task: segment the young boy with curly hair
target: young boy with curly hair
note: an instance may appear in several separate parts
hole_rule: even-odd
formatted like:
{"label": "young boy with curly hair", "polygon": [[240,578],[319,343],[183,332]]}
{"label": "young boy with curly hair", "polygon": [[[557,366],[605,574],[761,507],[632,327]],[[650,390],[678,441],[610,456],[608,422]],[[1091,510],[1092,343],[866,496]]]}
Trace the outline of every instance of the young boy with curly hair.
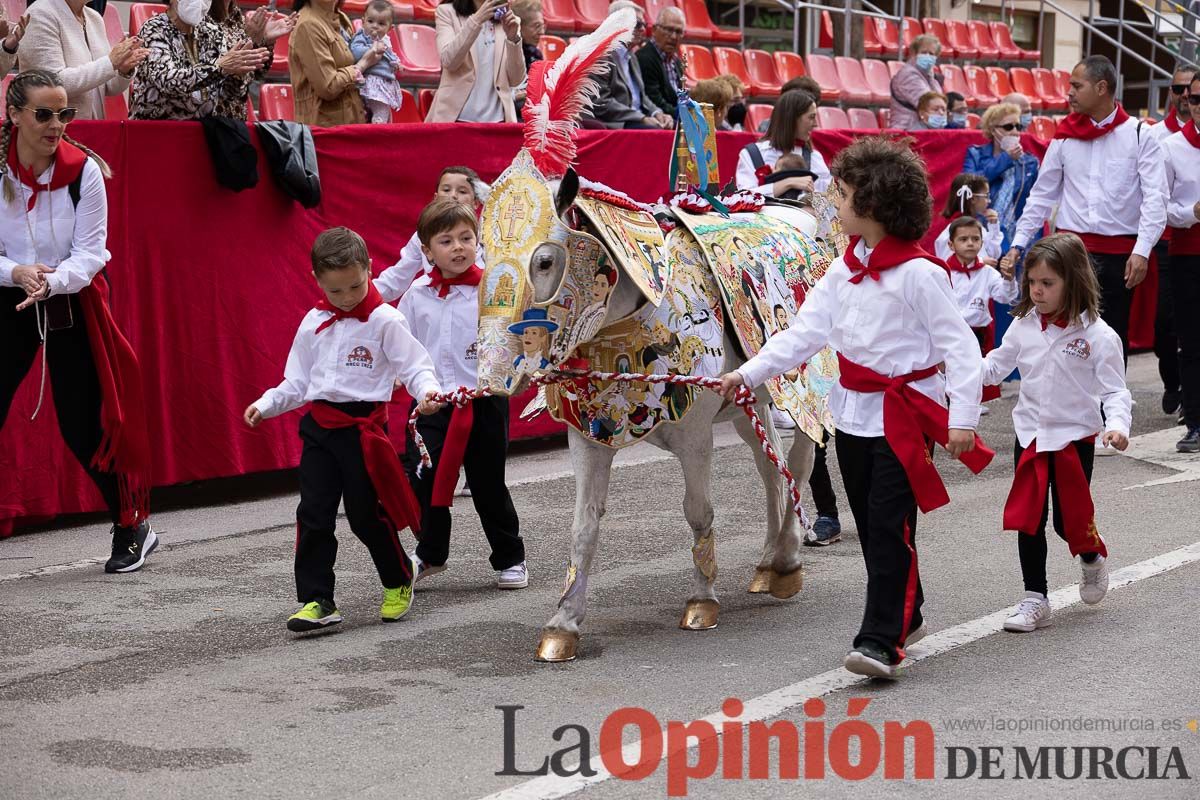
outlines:
{"label": "young boy with curly hair", "polygon": [[838,153],[831,170],[844,195],[838,215],[851,240],[847,249],[810,293],[789,328],[774,335],[753,359],[722,378],[723,389],[731,399],[738,386],[759,387],[770,377],[796,368],[828,343],[838,352],[841,375],[828,400],[835,421],[838,462],[864,554],[868,578],[863,622],[844,663],[852,673],[891,678],[908,648],[927,633],[921,610],[923,595],[915,548],[916,510],[927,512],[949,501],[932,459],[928,441],[935,441],[978,473],[994,455],[974,434],[980,412],[982,362],[974,334],[963,320],[943,265],[935,262],[916,244],[930,222],[931,202],[924,165],[907,144],[876,137],[861,139]]}

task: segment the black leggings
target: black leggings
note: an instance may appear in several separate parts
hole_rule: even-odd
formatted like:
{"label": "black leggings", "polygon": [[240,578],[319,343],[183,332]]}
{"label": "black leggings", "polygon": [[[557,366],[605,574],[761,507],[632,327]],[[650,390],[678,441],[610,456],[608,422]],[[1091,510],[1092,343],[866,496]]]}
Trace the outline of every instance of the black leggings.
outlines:
{"label": "black leggings", "polygon": [[[1043,506],[1038,532],[1033,535],[1017,532],[1018,550],[1025,590],[1046,594],[1048,590],[1046,567],[1048,548],[1046,536],[1046,527],[1049,515],[1049,500],[1053,501],[1053,526],[1059,537],[1066,541],[1058,495],[1053,459],[1049,466],[1048,492],[1050,496]],[[1091,441],[1072,442],[1078,453],[1086,477],[1090,485],[1094,462],[1095,444]],[[1017,440],[1015,446],[1015,464],[1019,462],[1024,449]],[[1087,561],[1094,560],[1094,554],[1086,554],[1082,557]],[[1093,559],[1088,559],[1087,555],[1093,555]]]}

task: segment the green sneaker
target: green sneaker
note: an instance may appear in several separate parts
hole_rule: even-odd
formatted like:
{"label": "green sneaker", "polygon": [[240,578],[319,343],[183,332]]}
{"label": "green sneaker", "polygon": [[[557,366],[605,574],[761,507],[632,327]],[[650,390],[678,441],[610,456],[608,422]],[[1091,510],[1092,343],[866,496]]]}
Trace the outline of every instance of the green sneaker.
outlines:
{"label": "green sneaker", "polygon": [[381,608],[380,614],[382,622],[396,622],[406,615],[411,608],[413,597],[413,588],[410,584],[396,588],[384,588],[384,598]]}
{"label": "green sneaker", "polygon": [[319,601],[306,603],[297,613],[288,618],[287,625],[288,630],[299,633],[311,631],[334,625],[342,622],[343,618],[335,607],[329,606]]}

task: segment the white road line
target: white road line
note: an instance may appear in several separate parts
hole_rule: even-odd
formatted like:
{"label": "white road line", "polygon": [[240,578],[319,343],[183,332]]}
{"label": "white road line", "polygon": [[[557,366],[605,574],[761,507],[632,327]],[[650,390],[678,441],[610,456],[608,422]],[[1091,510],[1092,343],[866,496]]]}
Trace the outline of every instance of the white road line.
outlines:
{"label": "white road line", "polygon": [[0,583],[28,578],[39,577],[105,563],[107,558],[91,558],[68,563],[41,567],[22,572],[5,575],[0,575]]}
{"label": "white road line", "polygon": [[1172,427],[1134,437],[1130,440],[1130,444],[1124,455],[1142,461],[1175,470],[1175,474],[1126,488],[1128,490],[1196,480],[1200,478],[1200,455],[1176,452],[1175,446],[1183,429],[1179,427]]}
{"label": "white road line", "polygon": [[[866,682],[870,679],[837,668],[746,701],[740,720],[744,723],[769,719],[798,706],[808,699],[827,695]],[[1006,608],[930,635],[911,650],[904,664],[908,665],[941,655],[999,632],[1003,622],[1013,611]],[[569,795],[612,778],[598,757],[592,757],[591,764],[596,774],[590,777],[579,776],[563,777],[547,775],[486,796],[479,800],[551,800]],[[1200,560],[1200,541],[1145,560],[1113,572],[1110,577],[1110,592]],[[1079,604],[1078,583],[1054,591],[1049,596],[1052,607],[1058,610]],[[623,761],[630,765],[637,761],[641,751],[641,739],[622,747]],[[719,736],[722,722],[728,719],[723,713],[715,713],[702,718],[714,726]],[[668,756],[663,729],[663,759]]]}

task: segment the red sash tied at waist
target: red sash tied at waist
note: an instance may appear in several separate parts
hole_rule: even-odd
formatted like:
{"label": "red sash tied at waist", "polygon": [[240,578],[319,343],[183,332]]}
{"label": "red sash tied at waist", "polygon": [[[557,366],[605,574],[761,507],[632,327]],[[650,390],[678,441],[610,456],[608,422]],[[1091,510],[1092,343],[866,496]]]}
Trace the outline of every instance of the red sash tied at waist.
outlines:
{"label": "red sash tied at waist", "polygon": [[[889,377],[850,361],[839,352],[840,384],[848,390],[869,393],[883,392],[883,418],[884,436],[906,472],[919,508],[926,513],[947,504],[949,497],[925,443],[926,435],[944,448],[948,442],[948,409],[908,384],[936,374],[935,365],[902,376]],[[974,473],[979,474],[996,454],[975,434],[975,449],[962,454],[959,459]]]}
{"label": "red sash tied at waist", "polygon": [[1024,450],[1016,468],[1013,484],[1005,505],[1003,520],[1004,529],[1035,535],[1040,527],[1048,490],[1049,466],[1053,461],[1058,500],[1057,507],[1061,514],[1066,538],[1072,556],[1093,552],[1107,557],[1106,547],[1094,524],[1094,506],[1089,484],[1076,448],[1070,444],[1057,452],[1037,452],[1035,439]]}
{"label": "red sash tied at waist", "polygon": [[1128,255],[1132,254],[1137,239],[1136,235],[1104,235],[1092,233],[1080,233],[1059,228],[1058,233],[1071,233],[1080,238],[1089,253],[1104,255]]}
{"label": "red sash tied at waist", "polygon": [[474,419],[473,410],[473,400],[460,407],[456,406],[452,408],[449,426],[435,472],[431,506],[438,508],[448,508],[452,506],[454,492],[457,486],[459,472],[462,466]]}
{"label": "red sash tied at waist", "polygon": [[354,417],[324,402],[314,402],[311,408],[311,417],[321,427],[329,430],[357,427],[360,432],[360,439],[366,469],[384,511],[398,531],[407,527],[418,533],[420,529],[421,510],[395,450],[384,427],[388,419],[387,406],[381,403],[368,417]]}
{"label": "red sash tied at waist", "polygon": [[1170,239],[1169,254],[1173,256],[1193,256],[1200,255],[1200,222],[1188,228],[1168,228],[1167,232],[1171,234]]}

